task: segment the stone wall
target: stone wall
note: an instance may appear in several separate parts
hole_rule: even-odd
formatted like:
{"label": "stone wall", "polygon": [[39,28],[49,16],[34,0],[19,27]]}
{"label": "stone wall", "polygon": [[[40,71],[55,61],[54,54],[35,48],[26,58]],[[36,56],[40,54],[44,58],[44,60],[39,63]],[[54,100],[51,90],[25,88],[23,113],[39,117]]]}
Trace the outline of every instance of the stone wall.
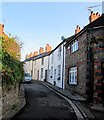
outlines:
{"label": "stone wall", "polygon": [[[83,96],[84,97],[86,97],[89,102],[93,102],[95,100],[97,102],[101,102],[102,100],[101,98],[104,93],[104,90],[102,94],[102,86],[101,81],[102,83],[101,72],[101,67],[102,61],[104,64],[104,48],[101,48],[97,45],[102,44],[104,44],[104,39],[103,42],[99,41],[98,40],[96,44],[90,44],[91,39],[95,37],[96,38],[104,38],[104,27],[98,27],[100,28],[90,29],[86,31],[76,38],[77,41],[78,39],[78,50],[73,53],[70,53],[70,50],[67,43],[66,50],[66,58],[65,65],[66,63],[65,70],[65,88],[73,92],[73,93],[77,93]],[[76,66],[77,68],[77,81],[78,79],[77,85],[72,85],[68,83],[68,72],[69,68],[74,67],[72,66]]]}
{"label": "stone wall", "polygon": [[[65,64],[66,62],[66,69],[65,67],[66,73],[65,77],[66,75],[65,83],[66,81],[65,88],[69,90],[70,90],[75,93],[77,93],[84,96],[85,95],[85,91],[86,87],[85,89],[86,83],[86,64],[87,60],[86,47],[87,47],[86,44],[87,44],[86,39],[86,33],[85,33],[81,35],[77,38],[75,39],[78,40],[78,50],[72,53],[70,53],[70,48],[69,50],[67,45],[66,50],[66,59]],[[77,67],[77,73],[78,71],[77,76],[77,81],[78,79],[77,84],[78,85],[70,85],[68,82],[68,71],[70,67],[72,67],[75,66]]]}
{"label": "stone wall", "polygon": [[20,89],[18,83],[15,87],[13,86],[9,87],[11,88],[9,90],[5,85],[2,89],[2,118],[10,118],[22,108],[25,104],[25,100],[23,87],[21,85]]}

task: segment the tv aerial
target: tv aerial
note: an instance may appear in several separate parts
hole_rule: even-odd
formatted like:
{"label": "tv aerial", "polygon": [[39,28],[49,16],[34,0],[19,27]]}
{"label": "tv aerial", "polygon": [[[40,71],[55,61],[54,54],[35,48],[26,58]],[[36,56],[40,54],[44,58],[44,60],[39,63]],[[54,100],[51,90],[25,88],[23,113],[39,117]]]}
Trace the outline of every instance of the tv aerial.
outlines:
{"label": "tv aerial", "polygon": [[90,12],[91,12],[93,8],[101,6],[101,4],[93,6],[89,6],[88,9]]}

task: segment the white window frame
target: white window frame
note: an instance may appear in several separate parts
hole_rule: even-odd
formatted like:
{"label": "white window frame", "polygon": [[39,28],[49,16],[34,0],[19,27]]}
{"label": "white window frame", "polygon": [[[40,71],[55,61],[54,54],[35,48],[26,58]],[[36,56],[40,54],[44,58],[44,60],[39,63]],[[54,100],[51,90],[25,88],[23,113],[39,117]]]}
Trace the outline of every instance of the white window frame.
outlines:
{"label": "white window frame", "polygon": [[75,42],[71,44],[71,53],[72,53],[78,50],[78,41],[75,41]]}
{"label": "white window frame", "polygon": [[43,68],[41,68],[41,78],[43,78]]}
{"label": "white window frame", "polygon": [[41,65],[44,65],[44,56],[41,60]]}
{"label": "white window frame", "polygon": [[[58,78],[61,77],[61,65],[58,65]],[[58,80],[60,80],[59,78]]]}
{"label": "white window frame", "polygon": [[60,78],[61,74],[61,65],[58,65],[58,75]]}
{"label": "white window frame", "polygon": [[62,48],[63,47],[59,46],[58,51],[58,59],[61,59],[61,54]]}
{"label": "white window frame", "polygon": [[67,48],[68,49],[70,49],[70,43]]}
{"label": "white window frame", "polygon": [[77,67],[73,67],[69,69],[69,84],[77,85]]}
{"label": "white window frame", "polygon": [[51,56],[51,63],[53,63],[54,53],[52,53]]}
{"label": "white window frame", "polygon": [[53,67],[51,67],[51,79],[53,76]]}

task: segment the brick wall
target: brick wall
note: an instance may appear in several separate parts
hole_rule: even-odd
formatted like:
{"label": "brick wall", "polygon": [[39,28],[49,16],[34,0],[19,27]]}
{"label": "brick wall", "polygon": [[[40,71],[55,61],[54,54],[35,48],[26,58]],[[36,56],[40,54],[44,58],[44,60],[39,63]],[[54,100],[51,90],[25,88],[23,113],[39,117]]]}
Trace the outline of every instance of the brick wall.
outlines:
{"label": "brick wall", "polygon": [[[94,102],[97,103],[104,101],[102,99],[102,94],[104,94],[104,91],[102,91],[102,71],[101,67],[103,66],[101,66],[103,62],[104,64],[104,47],[102,48],[98,45],[104,44],[104,40],[100,41],[98,38],[97,43],[92,44],[93,50],[94,64]],[[104,37],[103,35],[102,37]]]}

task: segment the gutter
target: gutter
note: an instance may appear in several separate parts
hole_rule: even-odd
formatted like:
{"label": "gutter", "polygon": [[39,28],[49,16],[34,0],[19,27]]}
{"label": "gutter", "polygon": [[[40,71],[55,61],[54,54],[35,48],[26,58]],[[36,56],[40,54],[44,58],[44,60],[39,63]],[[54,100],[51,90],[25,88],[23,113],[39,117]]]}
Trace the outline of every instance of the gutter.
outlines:
{"label": "gutter", "polygon": [[[104,28],[104,26],[98,26],[98,27],[86,28],[82,29],[77,35],[65,44],[66,47],[70,42],[71,42],[81,35],[82,33],[86,31],[95,29]],[[68,38],[67,37],[67,39],[68,39]]]}

